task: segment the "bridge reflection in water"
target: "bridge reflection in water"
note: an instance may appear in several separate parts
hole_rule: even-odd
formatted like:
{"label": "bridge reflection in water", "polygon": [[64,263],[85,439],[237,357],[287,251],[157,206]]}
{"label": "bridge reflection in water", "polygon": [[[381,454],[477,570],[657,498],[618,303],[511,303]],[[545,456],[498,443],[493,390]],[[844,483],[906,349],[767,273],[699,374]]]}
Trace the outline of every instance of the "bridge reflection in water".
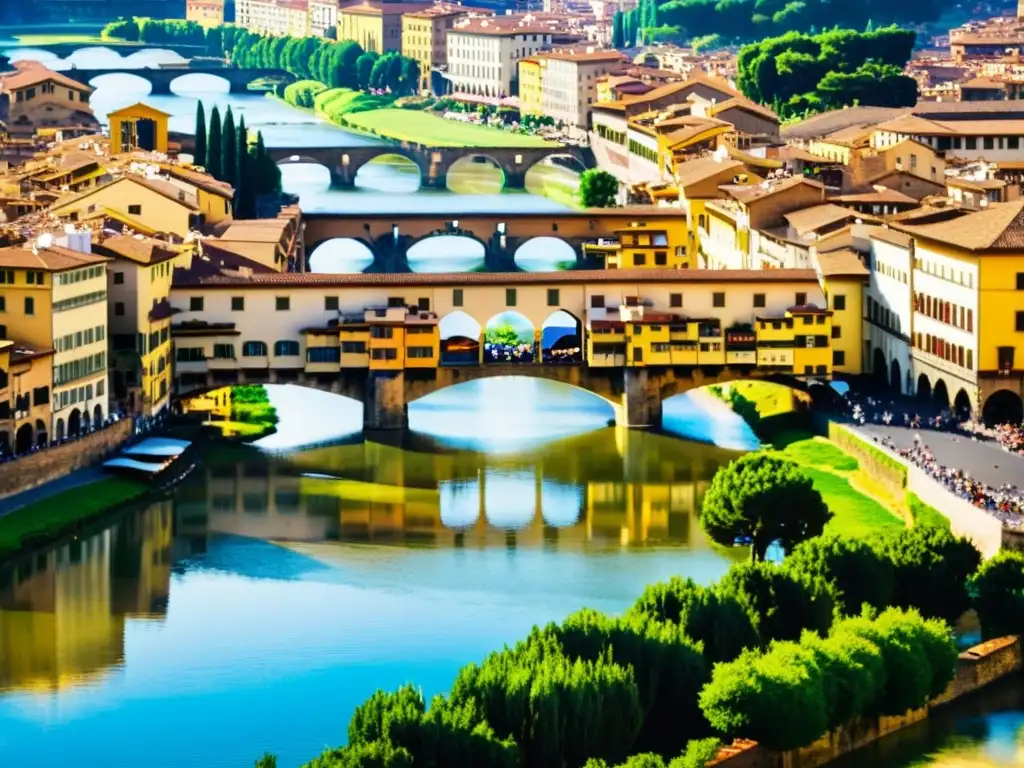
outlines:
{"label": "bridge reflection in water", "polygon": [[0,691],[56,692],[78,685],[98,685],[125,664],[125,631],[129,620],[165,622],[173,579],[197,568],[228,572],[251,578],[304,578],[324,569],[321,557],[345,554],[344,543],[370,543],[407,551],[411,547],[564,551],[598,551],[630,546],[706,550],[708,546],[694,514],[715,469],[735,454],[647,432],[602,429],[515,453],[492,455],[465,451],[443,452],[433,441],[413,436],[405,447],[363,441],[315,448],[277,456],[244,446],[218,450],[167,499],[121,516],[95,533],[27,554],[0,568]]}

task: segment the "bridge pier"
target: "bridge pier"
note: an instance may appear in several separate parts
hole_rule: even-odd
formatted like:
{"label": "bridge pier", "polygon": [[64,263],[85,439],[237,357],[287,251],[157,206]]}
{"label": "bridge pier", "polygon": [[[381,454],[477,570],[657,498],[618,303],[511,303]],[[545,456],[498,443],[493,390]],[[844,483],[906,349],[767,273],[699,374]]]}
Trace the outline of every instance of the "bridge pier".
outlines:
{"label": "bridge pier", "polygon": [[645,368],[624,368],[623,373],[623,388],[621,413],[625,423],[620,425],[631,428],[657,428],[661,426],[662,416],[662,403],[660,377],[656,374],[652,374]]}
{"label": "bridge pier", "polygon": [[334,189],[349,189],[355,187],[355,173],[350,173],[347,168],[340,166],[329,167],[330,175],[330,186]]}
{"label": "bridge pier", "polygon": [[508,189],[524,189],[526,185],[525,186],[526,173],[522,172],[512,171],[507,169],[503,169],[504,179],[504,187]]}
{"label": "bridge pier", "polygon": [[404,371],[373,371],[368,374],[364,404],[364,430],[402,430],[408,428],[408,412],[406,400]]}

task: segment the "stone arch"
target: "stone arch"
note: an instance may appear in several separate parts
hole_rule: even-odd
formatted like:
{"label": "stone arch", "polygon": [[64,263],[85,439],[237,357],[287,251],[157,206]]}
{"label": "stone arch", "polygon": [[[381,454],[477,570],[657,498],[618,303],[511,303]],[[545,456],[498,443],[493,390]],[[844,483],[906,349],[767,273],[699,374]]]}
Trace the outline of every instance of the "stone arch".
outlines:
{"label": "stone arch", "polygon": [[587,164],[576,154],[569,152],[552,152],[537,159],[531,163],[526,172],[527,174],[539,165],[550,164],[553,160],[570,161],[567,163],[558,163],[567,168],[571,165],[577,166],[573,169],[579,174],[588,169]]}
{"label": "stone arch", "polygon": [[957,393],[953,402],[954,413],[959,417],[970,418],[973,410],[970,397],[964,388],[960,388]]}
{"label": "stone arch", "polygon": [[932,396],[932,388],[931,383],[927,375],[922,372],[918,377],[916,389],[916,396],[921,400],[930,400]]}
{"label": "stone arch", "polygon": [[985,424],[991,426],[1002,424],[1009,424],[1018,425],[1024,423],[1024,400],[1019,394],[1007,389],[999,389],[987,397],[982,408],[982,417]]}
{"label": "stone arch", "polygon": [[[97,75],[89,79],[88,85],[94,88],[99,88],[103,86],[104,82],[107,78],[118,78],[120,82],[123,91],[127,84],[124,80],[120,80],[123,76],[128,76],[134,81],[145,85],[147,89],[147,95],[153,93],[154,89],[152,82],[143,76],[131,70],[127,70],[119,72],[113,72]],[[131,90],[134,90],[134,82]],[[68,71],[73,74],[73,70]]]}
{"label": "stone arch", "polygon": [[44,421],[37,419],[35,423],[35,437],[37,446],[41,448],[46,447],[48,440],[47,427]]}
{"label": "stone arch", "polygon": [[[413,272],[441,272],[460,271],[452,268],[452,260],[458,260],[458,266],[464,271],[471,271],[486,263],[487,253],[487,245],[473,233],[463,230],[454,230],[450,232],[441,231],[429,234],[413,241],[406,251],[406,261]],[[445,254],[431,254],[430,249],[445,249]]]}
{"label": "stone arch", "polygon": [[945,410],[949,408],[950,404],[949,392],[945,381],[941,378],[937,378],[933,387],[932,398],[935,406],[941,410]]}
{"label": "stone arch", "polygon": [[69,437],[77,436],[81,432],[82,426],[82,415],[80,409],[74,408],[69,415],[67,426],[67,433]]}
{"label": "stone arch", "polygon": [[[506,186],[510,170],[502,163],[493,157],[485,153],[469,151],[458,157],[448,164],[445,170],[445,186],[451,191],[458,193],[462,192],[466,188],[460,189],[459,174],[461,169],[471,168],[473,164],[486,164],[497,169],[502,176],[493,190],[487,189],[483,193],[500,193]],[[465,193],[482,193],[478,188],[473,190],[465,190]],[[455,185],[453,187],[453,173]]]}
{"label": "stone arch", "polygon": [[35,444],[35,434],[33,426],[31,422],[27,422],[18,427],[15,437],[15,454],[20,455],[29,452]]}
{"label": "stone arch", "polygon": [[574,314],[561,308],[550,314],[540,326],[541,362],[553,364],[582,364],[584,351],[583,336],[583,322]]}
{"label": "stone arch", "polygon": [[81,433],[86,434],[91,431],[92,426],[91,419],[91,414],[87,407],[83,408],[81,420]]}
{"label": "stone arch", "polygon": [[104,413],[102,405],[98,403],[95,405],[93,413],[93,420],[94,426],[98,427],[102,426],[104,419]]}
{"label": "stone arch", "polygon": [[[339,274],[363,272],[370,268],[377,256],[373,244],[367,239],[359,237],[336,237],[319,241],[309,248],[307,260],[310,272],[325,274]],[[329,266],[320,262],[333,262],[333,266]],[[347,271],[341,270],[347,267]]]}
{"label": "stone arch", "polygon": [[[420,185],[429,177],[430,169],[430,159],[414,151],[410,151],[398,146],[380,146],[361,153],[355,148],[348,151],[343,150],[338,157],[338,165],[343,174],[354,182],[359,172],[367,165],[383,157],[395,156],[404,158],[414,163],[420,171]],[[345,162],[348,157],[349,163]]]}
{"label": "stone arch", "polygon": [[[176,83],[181,88],[181,80],[198,76],[204,79],[216,79],[227,86],[227,93],[235,89],[232,81],[220,74],[215,70],[192,70],[194,71],[185,72],[171,79],[167,85],[167,89],[172,93],[178,93],[175,89]],[[243,89],[253,80],[250,80],[240,87]],[[185,88],[186,92],[189,89]]]}
{"label": "stone arch", "polygon": [[444,366],[478,365],[480,358],[480,341],[482,329],[479,322],[463,311],[457,310],[442,317],[439,322],[440,354],[440,364]]}
{"label": "stone arch", "polygon": [[360,185],[360,173],[374,165],[383,165],[388,158],[393,158],[403,160],[416,170],[416,176],[415,185],[410,184],[408,190],[390,189],[384,191],[395,194],[415,192],[422,188],[424,179],[426,178],[424,168],[417,159],[399,151],[390,151],[378,154],[360,163],[353,169],[350,164],[349,172],[354,186],[373,186],[366,183],[368,179],[364,176],[362,185]]}
{"label": "stone arch", "polygon": [[562,238],[546,235],[528,238],[517,247],[513,258],[517,266],[526,271],[554,271],[558,269],[572,269],[578,261],[579,255],[576,249]]}
{"label": "stone arch", "polygon": [[873,351],[872,360],[872,374],[875,380],[880,386],[885,387],[889,386],[889,368],[884,351],[880,347],[875,347]]}
{"label": "stone arch", "polygon": [[483,360],[484,364],[533,363],[536,359],[537,351],[536,334],[537,330],[532,322],[523,314],[515,310],[504,310],[491,317],[484,326],[484,345]]}
{"label": "stone arch", "polygon": [[66,435],[65,423],[63,418],[59,418],[56,423],[55,440],[59,442],[65,439]]}
{"label": "stone arch", "polygon": [[901,367],[897,359],[893,358],[890,364],[889,381],[889,385],[892,390],[897,393],[902,393],[902,387],[903,379],[901,371]]}

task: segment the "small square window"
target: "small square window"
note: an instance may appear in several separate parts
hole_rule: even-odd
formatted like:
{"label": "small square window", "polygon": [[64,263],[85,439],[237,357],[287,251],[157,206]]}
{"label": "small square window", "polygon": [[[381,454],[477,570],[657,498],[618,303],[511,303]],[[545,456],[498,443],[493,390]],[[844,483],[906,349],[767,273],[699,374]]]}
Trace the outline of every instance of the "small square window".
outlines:
{"label": "small square window", "polygon": [[339,297],[335,296],[327,296],[324,300],[324,307],[325,311],[337,311],[339,308]]}
{"label": "small square window", "polygon": [[807,303],[807,294],[804,292],[797,292],[795,295],[795,306],[805,306]]}
{"label": "small square window", "polygon": [[114,306],[114,312],[115,316],[124,316],[125,312],[125,304],[121,302],[116,302]]}
{"label": "small square window", "polygon": [[845,352],[842,350],[833,350],[833,366],[841,366],[845,365]]}
{"label": "small square window", "polygon": [[605,297],[602,295],[591,295],[590,300],[590,308],[605,308]]}
{"label": "small square window", "polygon": [[764,293],[755,293],[753,296],[753,308],[764,308],[766,305],[766,297]]}
{"label": "small square window", "polygon": [[113,283],[117,285],[124,284],[124,272],[115,272],[113,275]]}
{"label": "small square window", "polygon": [[235,296],[231,298],[231,311],[244,311],[245,304],[245,300],[243,296]]}
{"label": "small square window", "polygon": [[516,306],[517,300],[517,289],[511,288],[507,288],[505,292],[506,296],[505,300],[506,306],[511,307]]}
{"label": "small square window", "polygon": [[715,292],[712,297],[713,299],[713,307],[717,308],[721,308],[725,307],[725,292]]}
{"label": "small square window", "polygon": [[27,315],[34,315],[34,298],[30,297],[26,297],[24,301],[24,313]]}
{"label": "small square window", "polygon": [[831,339],[841,339],[841,326],[833,325],[831,331]]}
{"label": "small square window", "polygon": [[547,289],[547,305],[551,307],[556,307],[560,305],[560,293],[559,289]]}
{"label": "small square window", "polygon": [[1016,331],[1020,332],[1024,332],[1024,311],[1017,311],[1015,321],[1016,319]]}
{"label": "small square window", "polygon": [[199,311],[203,311],[204,307],[204,297],[199,297],[194,296],[190,297],[189,310],[194,312]]}
{"label": "small square window", "polygon": [[419,297],[417,300],[417,309],[421,311],[429,311],[430,307],[430,301],[429,297]]}
{"label": "small square window", "polygon": [[1016,273],[1016,290],[1024,290],[1024,272],[1019,272],[1021,273]]}
{"label": "small square window", "polygon": [[464,300],[463,289],[453,289],[452,302],[453,306],[460,307],[464,306]]}
{"label": "small square window", "polygon": [[290,297],[275,297],[275,309],[278,311],[288,311],[290,308]]}
{"label": "small square window", "polygon": [[844,311],[846,307],[845,295],[835,295],[833,298],[833,309],[836,311]]}
{"label": "small square window", "polygon": [[129,215],[141,215],[142,211],[142,207],[141,204],[132,204],[128,206],[128,211]]}
{"label": "small square window", "polygon": [[680,293],[674,293],[670,295],[670,307],[675,308],[681,308],[683,305],[683,295]]}

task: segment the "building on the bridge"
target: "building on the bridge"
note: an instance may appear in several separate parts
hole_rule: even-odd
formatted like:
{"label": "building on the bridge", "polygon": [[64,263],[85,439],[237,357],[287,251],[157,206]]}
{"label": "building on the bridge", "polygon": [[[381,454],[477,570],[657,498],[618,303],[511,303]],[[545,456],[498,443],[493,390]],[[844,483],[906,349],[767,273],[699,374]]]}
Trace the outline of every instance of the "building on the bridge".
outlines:
{"label": "building on the bridge", "polygon": [[687,250],[687,221],[683,215],[674,218],[664,217],[647,221],[640,214],[637,220],[629,222],[629,226],[616,231],[614,239],[604,237],[597,243],[584,245],[584,254],[602,260],[606,269],[630,269],[634,268],[661,269],[665,268],[688,269],[691,264]]}
{"label": "building on the bridge", "polygon": [[472,8],[458,4],[440,3],[415,11],[404,13],[402,17],[402,37],[401,50],[403,55],[417,60],[420,65],[420,91],[431,92],[431,72],[436,69],[446,69],[448,64],[447,35],[458,19],[468,16],[493,15],[493,11]]}
{"label": "building on the bridge", "polygon": [[152,416],[168,405],[172,379],[170,328],[173,312],[169,303],[170,289],[174,267],[187,268],[191,262],[191,247],[178,246],[143,236],[115,235],[98,242],[93,250],[113,258],[107,267],[109,350],[112,405],[129,414]]}
{"label": "building on the bridge", "polygon": [[0,343],[0,451],[5,456],[25,454],[34,447],[47,445],[51,421],[51,398],[54,350],[50,347],[36,347],[25,342],[1,338]]}
{"label": "building on the bridge", "polygon": [[365,1],[354,4],[339,6],[337,32],[338,40],[354,40],[366,51],[372,51],[382,54],[386,52],[401,52],[403,48],[403,15],[423,11],[428,7],[426,3],[378,2]]}
{"label": "building on the bridge", "polygon": [[699,265],[698,250],[701,229],[707,229],[707,215],[704,209],[707,201],[723,197],[725,193],[720,189],[724,185],[739,185],[759,183],[764,179],[752,172],[741,161],[716,153],[708,157],[690,161],[679,165],[675,170],[674,186],[679,204],[685,214],[689,230],[687,237],[687,256],[690,264]]}
{"label": "building on the bridge", "polygon": [[73,232],[58,238],[46,234],[38,241],[0,249],[0,295],[3,299],[4,336],[25,341],[36,350],[54,349],[50,423],[47,431],[53,440],[75,435],[94,422],[102,422],[109,413],[107,385],[107,314],[106,257],[92,253],[89,232]]}
{"label": "building on the bridge", "polygon": [[[556,51],[538,53],[526,59],[519,59],[520,93],[524,108],[541,113],[572,126],[585,129],[589,127],[592,106],[597,102],[597,79],[620,67],[626,58],[616,50],[565,49]],[[524,95],[524,82],[539,79],[539,105],[534,91],[528,90]]]}
{"label": "building on the bridge", "polygon": [[528,25],[520,19],[509,21],[497,17],[493,19],[465,18],[458,20],[447,36],[448,77],[454,91],[492,98],[500,98],[514,95],[513,83],[517,80],[517,67],[520,59],[529,57],[551,46],[552,32],[548,27],[537,24]]}
{"label": "building on the bridge", "polygon": [[170,114],[140,102],[114,111],[107,115],[110,128],[110,151],[113,156],[138,150],[153,151],[166,154],[168,150],[169,122]]}
{"label": "building on the bridge", "polygon": [[186,0],[186,20],[195,22],[207,29],[225,24],[225,0]]}
{"label": "building on the bridge", "polygon": [[15,62],[13,72],[0,74],[0,124],[5,124],[7,133],[13,138],[29,139],[40,133],[53,133],[58,130],[66,137],[73,135],[98,132],[100,126],[89,104],[92,88],[60,72],[56,72],[35,61]]}

